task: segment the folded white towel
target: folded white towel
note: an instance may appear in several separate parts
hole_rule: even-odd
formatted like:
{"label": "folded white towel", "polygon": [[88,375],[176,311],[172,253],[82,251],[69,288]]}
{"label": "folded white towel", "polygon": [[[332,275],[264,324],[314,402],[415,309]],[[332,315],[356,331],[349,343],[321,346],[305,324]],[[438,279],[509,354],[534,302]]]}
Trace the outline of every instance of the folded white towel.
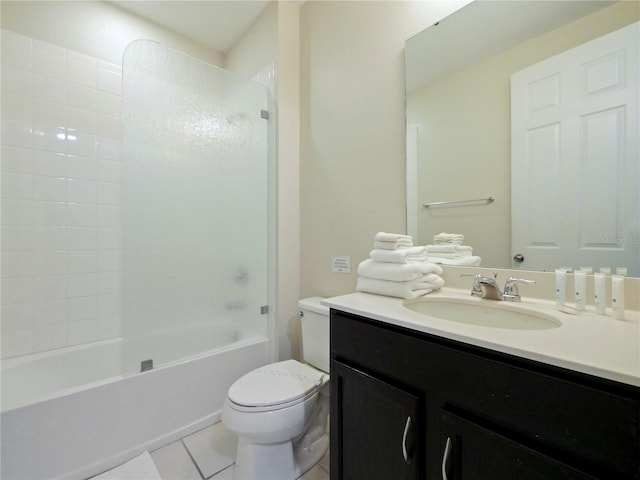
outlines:
{"label": "folded white towel", "polygon": [[427,252],[432,253],[447,253],[466,252],[470,252],[474,249],[470,246],[465,245],[449,244],[437,244],[435,245],[426,245]]}
{"label": "folded white towel", "polygon": [[440,288],[444,282],[439,276],[442,283],[415,282],[411,281],[407,282],[399,282],[375,279],[364,277],[359,277],[356,286],[357,291],[402,298],[409,299],[420,297]]}
{"label": "folded white towel", "polygon": [[431,256],[428,257],[428,261],[437,264],[441,265],[464,266],[480,266],[481,261],[481,257],[477,256],[470,256],[472,255],[458,258],[447,258]]}
{"label": "folded white towel", "polygon": [[383,232],[379,232],[374,236],[374,241],[387,242],[396,242],[400,241],[413,243],[412,237],[410,235],[390,233]]}
{"label": "folded white towel", "polygon": [[426,262],[415,262],[402,264],[377,262],[371,259],[366,259],[359,264],[358,269],[358,274],[364,277],[401,282],[415,280],[425,274],[430,273],[442,274],[442,268],[432,263]]}
{"label": "folded white towel", "polygon": [[451,253],[437,252],[427,252],[429,257],[433,256],[441,258],[456,259],[468,257],[472,256],[472,252],[468,251],[464,252]]}
{"label": "folded white towel", "polygon": [[391,242],[375,241],[373,245],[375,249],[389,250],[393,250],[412,247],[413,243],[400,240],[401,241]]}
{"label": "folded white towel", "polygon": [[433,239],[434,244],[457,244],[461,245],[464,240],[464,235],[460,234],[455,234],[442,232],[442,233],[435,235]]}
{"label": "folded white towel", "polygon": [[406,263],[426,261],[426,248],[423,246],[417,246],[415,247],[399,248],[394,250],[384,249],[375,249],[370,252],[370,258],[377,262],[400,263]]}

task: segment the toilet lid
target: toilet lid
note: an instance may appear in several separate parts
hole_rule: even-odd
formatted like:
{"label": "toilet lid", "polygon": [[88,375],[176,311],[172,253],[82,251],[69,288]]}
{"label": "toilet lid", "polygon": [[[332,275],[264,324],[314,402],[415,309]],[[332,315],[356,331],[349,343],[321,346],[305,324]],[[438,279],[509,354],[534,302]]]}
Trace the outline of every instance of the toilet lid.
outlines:
{"label": "toilet lid", "polygon": [[309,366],[293,360],[287,360],[282,362],[267,365],[254,370],[237,380],[229,389],[228,398],[234,403],[241,406],[256,407],[277,406],[283,404],[290,403],[308,396],[323,385],[326,374]]}

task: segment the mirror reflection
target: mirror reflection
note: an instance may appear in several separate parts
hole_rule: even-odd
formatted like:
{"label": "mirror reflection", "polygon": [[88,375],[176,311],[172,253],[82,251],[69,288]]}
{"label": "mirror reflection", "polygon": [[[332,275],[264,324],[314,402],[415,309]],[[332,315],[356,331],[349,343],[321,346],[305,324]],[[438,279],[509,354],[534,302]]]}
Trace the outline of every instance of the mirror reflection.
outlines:
{"label": "mirror reflection", "polygon": [[[484,267],[551,270],[557,267],[628,267],[629,275],[640,276],[640,255],[638,171],[638,60],[637,45],[639,6],[637,2],[561,1],[474,1],[406,42],[407,134],[407,196],[408,230],[420,244],[434,244],[434,236],[442,232],[462,234]],[[593,91],[617,94],[602,105],[576,106],[566,119],[562,109],[548,107],[555,104],[568,105],[572,96]],[[556,62],[565,66],[574,62],[578,77],[570,82],[565,71],[539,74],[541,68],[551,68]],[[593,47],[603,40],[621,36],[627,40],[624,48],[614,45],[605,52]],[[519,89],[517,79],[535,74]],[[543,79],[562,76],[556,84]],[[588,72],[581,81],[580,71]]]}

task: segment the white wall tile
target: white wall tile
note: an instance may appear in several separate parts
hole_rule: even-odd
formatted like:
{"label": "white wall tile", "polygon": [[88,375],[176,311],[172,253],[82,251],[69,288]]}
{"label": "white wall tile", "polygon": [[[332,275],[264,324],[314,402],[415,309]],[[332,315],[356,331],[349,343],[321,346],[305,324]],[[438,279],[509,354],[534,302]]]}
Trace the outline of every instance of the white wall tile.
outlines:
{"label": "white wall tile", "polygon": [[67,220],[67,204],[64,202],[42,201],[33,201],[33,224],[36,225],[49,226],[64,225]]}
{"label": "white wall tile", "polygon": [[50,152],[43,150],[35,150],[32,152],[33,158],[33,173],[37,175],[41,175],[55,177],[66,177],[67,171],[67,159],[66,154],[62,153]]}
{"label": "white wall tile", "polygon": [[75,155],[69,155],[67,159],[68,167],[68,178],[70,179],[97,180],[98,163],[95,158]]}
{"label": "white wall tile", "polygon": [[47,125],[60,128],[64,128],[66,123],[66,109],[65,104],[46,101],[38,99],[34,99],[33,102],[32,115],[34,124],[39,125]]}
{"label": "white wall tile", "polygon": [[25,329],[23,330],[3,332],[1,339],[1,345],[2,353],[4,358],[27,354],[34,351],[33,329]]}
{"label": "white wall tile", "polygon": [[30,122],[24,122],[6,119],[2,119],[2,144],[19,147],[30,148],[33,146],[32,139],[32,126]]}
{"label": "white wall tile", "polygon": [[96,88],[96,63],[94,58],[93,61],[86,60],[86,58],[67,56],[67,78],[68,82],[82,86],[94,89]]}
{"label": "white wall tile", "polygon": [[66,258],[67,252],[63,250],[56,251],[42,251],[32,254],[32,256],[35,260],[35,275],[43,276],[54,275],[62,275],[67,273],[67,265]]}
{"label": "white wall tile", "polygon": [[62,299],[66,298],[66,275],[44,275],[40,276],[34,277],[33,282],[33,297],[35,301],[41,301]]}
{"label": "white wall tile", "polygon": [[35,267],[35,259],[32,252],[5,252],[2,254],[1,273],[2,278],[29,277],[36,274]]}
{"label": "white wall tile", "polygon": [[89,180],[71,179],[66,180],[67,186],[67,201],[75,203],[96,203],[98,197],[98,193],[96,189],[95,183]]}
{"label": "white wall tile", "polygon": [[79,131],[89,133],[96,133],[96,112],[92,110],[73,107],[67,107],[66,118],[66,126],[68,130]]}
{"label": "white wall tile", "polygon": [[34,124],[32,137],[33,145],[35,149],[43,150],[56,153],[66,153],[66,129],[42,124]]}
{"label": "white wall tile", "polygon": [[31,71],[6,65],[3,62],[1,76],[2,85],[1,86],[3,92],[11,93],[28,96],[32,96],[32,76]]}
{"label": "white wall tile", "polygon": [[31,328],[34,322],[34,303],[20,303],[18,304],[2,305],[1,316],[2,314],[2,320],[3,332],[13,331]]}
{"label": "white wall tile", "polygon": [[67,234],[67,248],[70,250],[95,250],[97,247],[97,227],[75,227],[69,226],[66,228]]}
{"label": "white wall tile", "polygon": [[97,317],[97,296],[89,296],[87,297],[68,298],[67,303],[67,309],[68,321],[75,321],[84,320]]}
{"label": "white wall tile", "polygon": [[28,123],[32,121],[33,113],[32,99],[27,96],[3,92],[1,98],[1,103],[2,107],[1,112],[2,118]]}
{"label": "white wall tile", "polygon": [[67,212],[68,216],[66,220],[66,223],[71,226],[97,226],[97,205],[90,203],[67,203]]}
{"label": "white wall tile", "polygon": [[67,76],[67,61],[65,49],[48,44],[35,40],[33,46],[33,53],[32,66],[33,72],[39,74],[65,81]]}
{"label": "white wall tile", "polygon": [[122,97],[118,95],[115,95],[102,92],[97,92],[96,99],[96,112],[100,114],[108,115],[121,118],[122,114]]}
{"label": "white wall tile", "polygon": [[119,183],[107,183],[99,182],[97,185],[98,190],[98,194],[97,199],[98,203],[108,205],[122,205],[122,185]]}
{"label": "white wall tile", "polygon": [[[29,200],[25,200],[5,198],[1,202],[1,211],[3,226],[16,225],[22,225],[26,226],[33,224],[33,212],[34,208],[33,201]],[[22,237],[26,235],[24,231]]]}
{"label": "white wall tile", "polygon": [[35,302],[34,305],[34,315],[33,322],[34,326],[42,326],[54,324],[64,324],[67,319],[67,299],[61,299],[59,300],[55,300]]}
{"label": "white wall tile", "polygon": [[25,173],[29,174],[33,172],[33,153],[32,149],[11,146],[3,144],[1,153],[2,173],[6,172]]}
{"label": "white wall tile", "polygon": [[97,255],[97,250],[73,250],[67,252],[67,272],[70,274],[98,272]]}
{"label": "white wall tile", "polygon": [[97,205],[97,225],[105,227],[116,227],[122,225],[122,207],[117,205]]}
{"label": "white wall tile", "polygon": [[10,304],[30,302],[34,300],[34,277],[14,277],[12,278],[7,278],[2,280],[2,300],[3,304]]}
{"label": "white wall tile", "polygon": [[73,155],[85,156],[90,157],[94,157],[96,153],[96,136],[92,134],[83,132],[72,132],[68,138],[67,147],[67,153]]}
{"label": "white wall tile", "polygon": [[22,68],[22,69],[31,70],[32,66],[33,39],[7,30],[2,30],[1,47],[1,52],[2,64]]}
{"label": "white wall tile", "polygon": [[56,103],[65,104],[67,100],[67,85],[65,81],[47,76],[33,73],[33,82],[32,86],[34,98]]}
{"label": "white wall tile", "polygon": [[120,67],[98,61],[97,78],[97,90],[103,92],[118,95],[122,95],[122,76]]}
{"label": "white wall tile", "polygon": [[63,250],[67,248],[67,226],[36,226],[28,228],[31,230],[28,234],[28,241],[31,242],[33,250]]}
{"label": "white wall tile", "polygon": [[122,218],[121,195],[122,169],[122,67],[47,43],[3,30],[1,43],[2,143],[1,185],[2,189],[2,310],[3,316],[2,331],[3,357],[18,355],[122,335]]}
{"label": "white wall tile", "polygon": [[74,84],[67,84],[67,101],[68,106],[73,107],[91,110],[95,111],[96,101],[96,89]]}
{"label": "white wall tile", "polygon": [[29,200],[33,198],[33,178],[31,174],[4,172],[0,181],[2,198],[17,199]]}
{"label": "white wall tile", "polygon": [[66,338],[66,326],[63,324],[54,324],[35,328],[34,328],[33,333],[34,351],[40,351],[49,350],[63,347],[67,345]]}
{"label": "white wall tile", "polygon": [[66,201],[67,180],[63,177],[55,177],[40,175],[35,175],[33,178],[33,198],[36,200],[42,200],[62,202]]}
{"label": "white wall tile", "polygon": [[89,273],[87,274],[73,274],[67,276],[67,295],[69,298],[93,296],[97,295],[97,275],[94,273]]}

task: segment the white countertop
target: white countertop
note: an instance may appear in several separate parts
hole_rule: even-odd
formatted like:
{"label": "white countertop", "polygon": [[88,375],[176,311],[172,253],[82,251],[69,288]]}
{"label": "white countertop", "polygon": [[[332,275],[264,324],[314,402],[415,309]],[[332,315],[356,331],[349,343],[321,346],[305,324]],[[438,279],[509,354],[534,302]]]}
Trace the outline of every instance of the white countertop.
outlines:
{"label": "white countertop", "polygon": [[[524,299],[519,303],[509,303],[517,308],[532,309],[553,317],[562,324],[557,328],[538,330],[517,330],[459,323],[417,313],[405,307],[403,299],[365,293],[354,293],[325,299],[324,304],[335,309],[422,332],[592,375],[640,387],[640,314],[636,311],[626,311],[626,320],[615,320],[609,315],[597,315],[591,309],[575,314],[570,314],[559,311],[554,302]],[[445,287],[422,298],[445,297],[471,299],[483,303],[497,301],[471,297],[469,292]]]}

